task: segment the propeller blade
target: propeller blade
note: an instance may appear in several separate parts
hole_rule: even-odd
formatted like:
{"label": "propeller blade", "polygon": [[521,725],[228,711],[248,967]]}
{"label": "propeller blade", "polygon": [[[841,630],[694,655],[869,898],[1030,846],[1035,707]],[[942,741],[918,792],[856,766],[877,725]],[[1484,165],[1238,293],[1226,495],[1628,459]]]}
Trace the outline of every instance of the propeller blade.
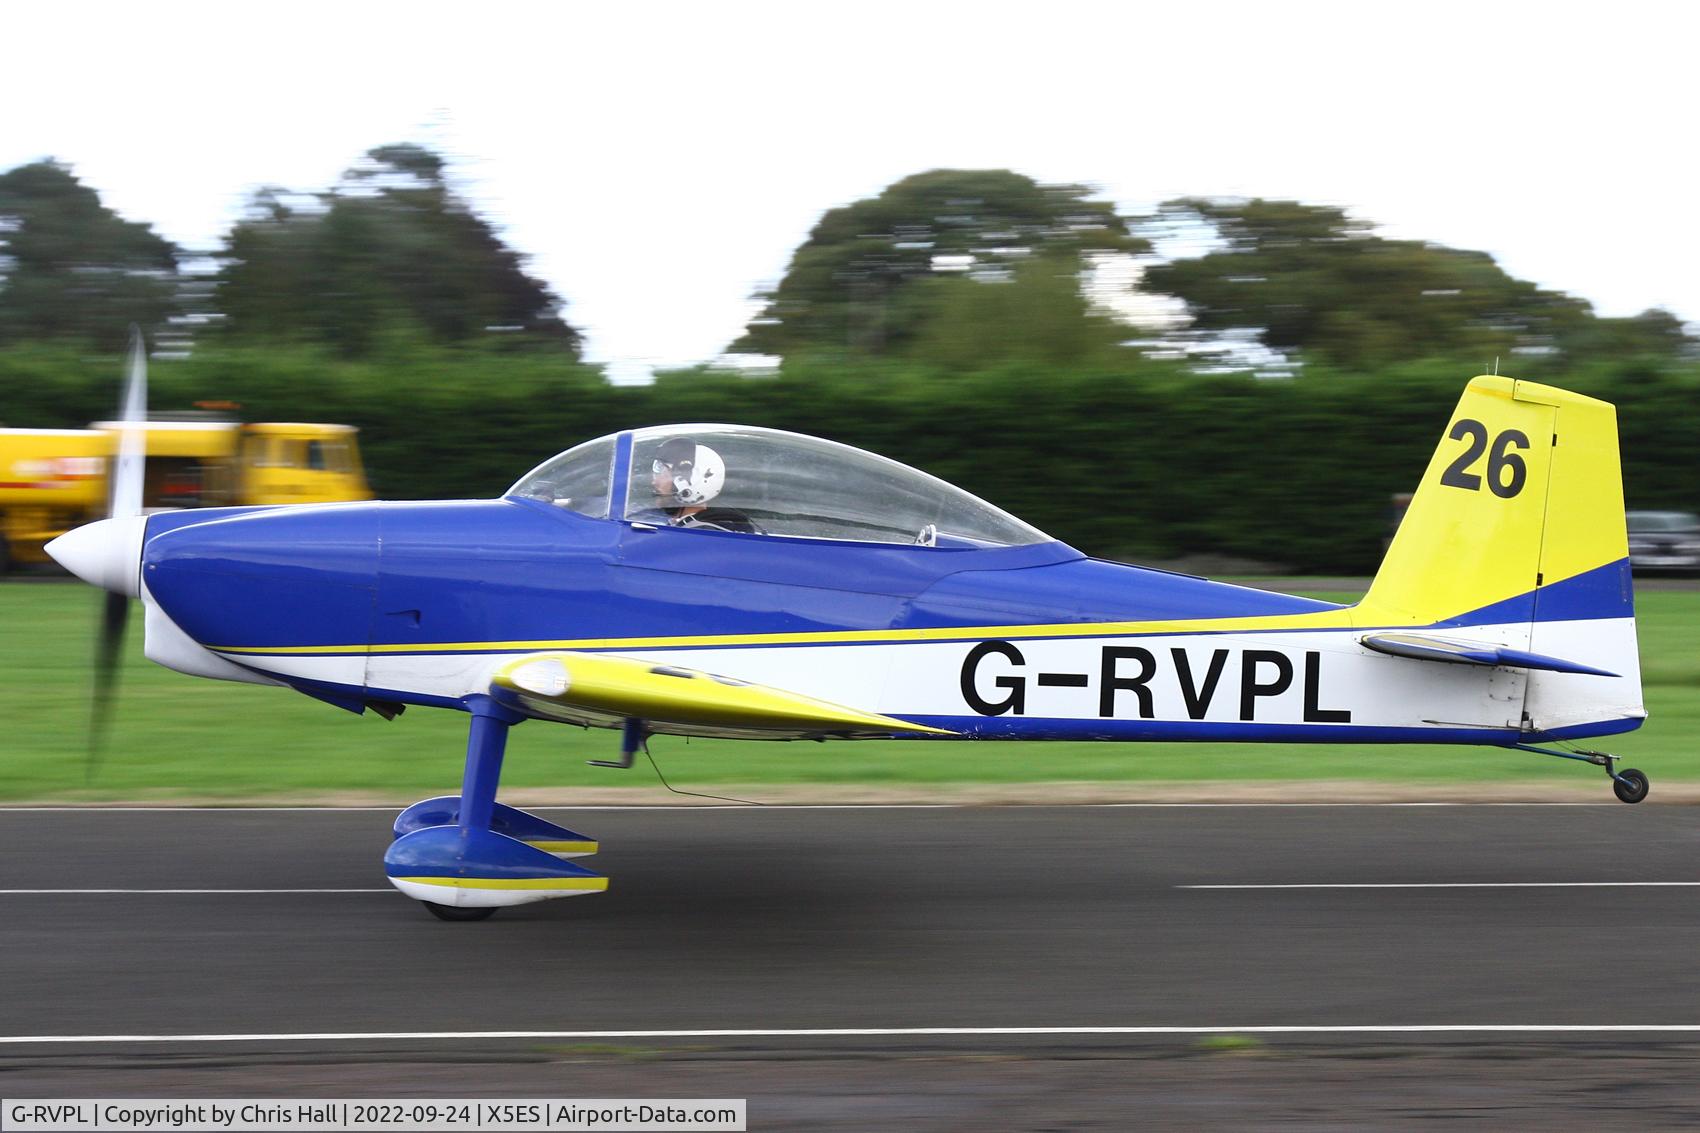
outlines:
{"label": "propeller blade", "polygon": [[118,449],[112,468],[111,517],[135,515],[141,513],[145,462],[145,431],[147,388],[145,347],[140,329],[131,325],[126,382],[118,419],[121,425]]}
{"label": "propeller blade", "polygon": [[97,650],[93,689],[88,755],[85,770],[86,778],[92,782],[98,767],[110,726],[112,707],[118,683],[122,649],[130,608],[130,598],[124,593],[110,592],[105,594]]}
{"label": "propeller blade", "polygon": [[[121,425],[118,448],[111,466],[110,518],[138,516],[142,513],[145,468],[147,383],[145,343],[138,326],[131,324],[125,383],[118,419]],[[109,729],[120,668],[122,646],[129,614],[129,593],[113,589],[105,595],[96,653],[86,777],[91,783],[99,767]]]}

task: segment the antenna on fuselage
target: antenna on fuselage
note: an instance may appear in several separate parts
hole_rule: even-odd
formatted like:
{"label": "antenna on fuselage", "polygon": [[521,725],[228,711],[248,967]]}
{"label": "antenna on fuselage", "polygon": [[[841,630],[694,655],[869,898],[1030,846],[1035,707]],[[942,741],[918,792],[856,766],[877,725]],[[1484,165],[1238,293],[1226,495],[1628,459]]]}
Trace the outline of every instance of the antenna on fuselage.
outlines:
{"label": "antenna on fuselage", "polygon": [[673,793],[685,796],[702,798],[735,803],[751,806],[765,806],[769,804],[758,801],[691,791],[680,790],[671,786],[662,773],[646,743],[643,750],[659,780],[665,788]]}
{"label": "antenna on fuselage", "polygon": [[623,720],[622,729],[621,754],[619,760],[586,760],[587,765],[607,768],[628,769],[632,767],[637,753],[641,751],[648,760],[662,786],[672,793],[754,806],[769,805],[757,801],[676,789],[668,782],[649,748],[648,741],[650,733],[644,720],[630,717]]}

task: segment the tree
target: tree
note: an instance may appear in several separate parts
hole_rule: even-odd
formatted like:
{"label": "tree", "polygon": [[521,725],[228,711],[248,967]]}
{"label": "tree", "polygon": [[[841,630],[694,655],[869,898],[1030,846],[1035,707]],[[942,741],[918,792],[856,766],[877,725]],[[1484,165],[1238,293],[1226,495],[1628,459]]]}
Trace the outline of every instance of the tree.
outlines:
{"label": "tree", "polygon": [[1563,354],[1586,343],[1598,324],[1587,302],[1510,277],[1485,253],[1378,237],[1370,224],[1335,208],[1272,200],[1230,201],[1184,199],[1163,205],[1157,223],[1211,227],[1222,246],[1202,256],[1155,265],[1146,272],[1146,286],[1184,299],[1197,328],[1206,332],[1255,331],[1263,345],[1351,369],[1373,369],[1414,358],[1450,355],[1477,361],[1515,354]]}
{"label": "tree", "polygon": [[1566,352],[1573,357],[1604,360],[1643,357],[1674,359],[1692,359],[1700,355],[1700,341],[1690,335],[1681,320],[1666,310],[1654,308],[1634,316],[1619,318],[1599,318],[1566,341]]}
{"label": "tree", "polygon": [[[1130,233],[1110,203],[1088,199],[1089,189],[1079,185],[1042,185],[1009,170],[934,170],[897,181],[878,196],[828,211],[795,253],[785,276],[766,297],[765,308],[730,350],[784,355],[813,349],[872,355],[903,355],[918,347],[937,352],[943,339],[956,338],[952,352],[960,363],[966,340],[948,333],[948,320],[980,322],[955,308],[959,302],[979,307],[983,313],[1016,299],[1017,291],[996,298],[979,288],[1016,287],[1023,298],[1034,300],[1045,279],[1079,280],[1094,255],[1141,252],[1149,242]],[[980,360],[996,360],[995,342],[981,345]],[[1087,319],[1085,302],[1070,317]],[[1065,339],[1079,329],[1069,325],[1062,330]]]}
{"label": "tree", "polygon": [[1076,365],[1112,357],[1129,335],[1129,329],[1105,313],[1093,310],[1082,293],[1080,261],[1067,255],[1042,254],[1014,264],[1005,278],[982,280],[956,275],[917,280],[913,287],[919,317],[902,352],[913,360],[957,371],[976,369],[988,363],[1024,362],[1049,367]]}
{"label": "tree", "polygon": [[144,224],[124,220],[101,204],[98,194],[78,181],[69,167],[47,159],[0,173],[0,345],[43,340],[76,340],[115,350],[122,345],[132,321],[153,330],[166,320],[176,305],[177,249]]}
{"label": "tree", "polygon": [[576,359],[581,336],[560,317],[561,300],[524,270],[524,261],[447,185],[443,159],[421,146],[394,145],[375,148],[330,191],[302,199],[272,187],[254,194],[246,217],[226,237],[218,300],[229,334],[238,338],[293,338],[324,343],[353,358],[370,353],[387,332],[418,332],[441,344],[500,340],[556,348]]}

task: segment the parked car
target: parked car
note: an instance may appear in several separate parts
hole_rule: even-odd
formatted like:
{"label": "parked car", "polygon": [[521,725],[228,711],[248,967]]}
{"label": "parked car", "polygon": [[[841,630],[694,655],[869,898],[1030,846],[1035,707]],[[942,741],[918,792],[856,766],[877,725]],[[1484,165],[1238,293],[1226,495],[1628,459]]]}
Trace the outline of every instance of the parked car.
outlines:
{"label": "parked car", "polygon": [[1627,515],[1628,541],[1632,570],[1636,572],[1700,572],[1700,516],[1691,513],[1670,511],[1629,511]]}

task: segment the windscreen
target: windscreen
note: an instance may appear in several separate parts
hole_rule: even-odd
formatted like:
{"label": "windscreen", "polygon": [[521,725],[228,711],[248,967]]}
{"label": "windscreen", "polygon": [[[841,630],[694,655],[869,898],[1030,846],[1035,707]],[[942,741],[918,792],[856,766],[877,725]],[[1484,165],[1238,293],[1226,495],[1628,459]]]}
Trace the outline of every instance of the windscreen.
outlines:
{"label": "windscreen", "polygon": [[579,445],[547,461],[520,479],[506,494],[539,500],[595,518],[607,518],[616,437],[607,436]]}

